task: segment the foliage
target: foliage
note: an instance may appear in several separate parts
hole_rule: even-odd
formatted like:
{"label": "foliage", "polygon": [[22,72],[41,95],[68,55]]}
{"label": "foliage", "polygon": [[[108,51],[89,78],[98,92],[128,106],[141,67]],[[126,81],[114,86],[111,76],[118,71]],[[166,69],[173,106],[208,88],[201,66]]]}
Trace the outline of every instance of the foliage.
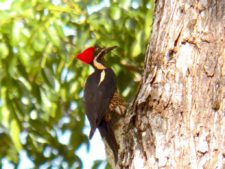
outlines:
{"label": "foliage", "polygon": [[[118,49],[114,50],[111,55],[107,57],[107,62],[115,71],[118,76],[119,89],[127,101],[131,99],[135,92],[136,87],[140,78],[140,69],[143,65],[144,53],[149,36],[151,26],[153,2],[145,0],[123,0],[119,1],[115,0],[106,1],[100,0],[96,1],[84,0],[33,0],[29,1],[21,0],[0,0],[0,9],[0,148],[0,159],[8,159],[13,165],[18,166],[20,161],[19,153],[24,150],[37,168],[41,166],[64,168],[82,168],[82,163],[80,159],[76,154],[76,150],[83,144],[89,145],[87,137],[83,132],[84,125],[85,127],[82,100],[83,88],[84,82],[91,70],[88,66],[85,66],[74,58],[75,54],[87,47],[96,43],[102,46],[108,46],[117,45]],[[63,143],[60,139],[61,135],[69,133],[70,137],[68,143]],[[95,163],[96,169],[100,162]]]}

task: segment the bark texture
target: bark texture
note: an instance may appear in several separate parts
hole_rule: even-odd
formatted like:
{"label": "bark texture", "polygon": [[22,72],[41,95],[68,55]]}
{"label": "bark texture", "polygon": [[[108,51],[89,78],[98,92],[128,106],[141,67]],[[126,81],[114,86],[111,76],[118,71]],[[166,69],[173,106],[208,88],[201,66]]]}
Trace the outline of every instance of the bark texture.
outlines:
{"label": "bark texture", "polygon": [[152,34],[146,55],[145,64],[142,82],[138,93],[132,104],[129,108],[123,121],[122,128],[119,133],[121,139],[118,141],[120,145],[119,162],[117,166],[112,168],[133,169],[170,168],[176,169],[187,168],[197,169],[204,168],[204,169],[225,168],[225,49],[225,33],[224,29],[225,21],[225,0],[157,0],[155,7],[155,15]]}

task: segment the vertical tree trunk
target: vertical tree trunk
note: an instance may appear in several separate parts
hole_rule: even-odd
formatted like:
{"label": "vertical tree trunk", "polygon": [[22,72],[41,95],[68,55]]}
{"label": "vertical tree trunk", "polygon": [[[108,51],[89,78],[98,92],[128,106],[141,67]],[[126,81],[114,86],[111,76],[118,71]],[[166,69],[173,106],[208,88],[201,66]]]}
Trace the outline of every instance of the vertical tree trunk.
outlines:
{"label": "vertical tree trunk", "polygon": [[225,49],[225,34],[224,30],[225,20],[225,0],[157,0],[155,7],[155,16],[152,34],[146,56],[143,78],[138,94],[126,115],[122,138],[119,142],[121,147],[120,152],[120,159],[117,168],[141,169],[160,168],[169,168],[186,169],[191,168],[195,169],[204,168],[210,169],[217,168],[225,168]]}

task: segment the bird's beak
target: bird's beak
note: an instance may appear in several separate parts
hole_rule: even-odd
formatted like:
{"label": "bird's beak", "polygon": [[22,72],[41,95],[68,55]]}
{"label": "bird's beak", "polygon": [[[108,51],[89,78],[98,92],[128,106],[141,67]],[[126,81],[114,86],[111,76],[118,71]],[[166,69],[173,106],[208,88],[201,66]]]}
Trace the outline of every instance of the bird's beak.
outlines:
{"label": "bird's beak", "polygon": [[118,47],[116,46],[111,46],[113,47],[105,48],[105,53],[108,53],[112,50]]}
{"label": "bird's beak", "polygon": [[113,47],[106,48],[102,48],[98,54],[97,54],[96,58],[100,60],[104,57],[102,56],[104,56],[112,50],[118,47],[116,46],[111,46]]}

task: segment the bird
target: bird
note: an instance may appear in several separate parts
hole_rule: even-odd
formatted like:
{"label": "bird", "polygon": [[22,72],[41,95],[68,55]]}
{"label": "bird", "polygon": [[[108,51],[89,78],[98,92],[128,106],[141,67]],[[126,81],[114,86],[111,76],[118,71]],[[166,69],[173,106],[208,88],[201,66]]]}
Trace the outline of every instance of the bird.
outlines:
{"label": "bird", "polygon": [[85,113],[89,121],[91,128],[89,136],[90,140],[93,136],[96,129],[99,129],[101,137],[104,139],[112,151],[114,156],[115,164],[118,160],[118,154],[119,146],[116,140],[115,135],[113,131],[112,120],[112,113],[115,112],[119,114],[124,111],[124,107],[122,99],[118,93],[117,88],[117,80],[116,76],[114,72],[111,68],[105,66],[104,61],[104,56],[117,47],[118,46],[114,46],[106,48],[106,47],[102,48],[96,45],[88,48],[75,56],[84,63],[89,65],[94,68],[94,72],[88,76],[85,84],[84,91],[84,101]]}

